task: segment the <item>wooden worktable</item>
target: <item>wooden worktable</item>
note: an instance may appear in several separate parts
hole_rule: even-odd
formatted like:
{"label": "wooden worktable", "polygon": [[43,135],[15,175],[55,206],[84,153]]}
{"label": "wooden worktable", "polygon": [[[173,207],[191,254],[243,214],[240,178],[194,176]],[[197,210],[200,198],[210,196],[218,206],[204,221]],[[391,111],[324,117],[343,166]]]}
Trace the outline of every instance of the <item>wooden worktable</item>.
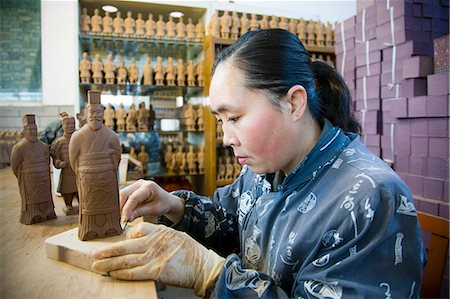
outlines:
{"label": "wooden worktable", "polygon": [[64,204],[63,198],[54,195],[55,211],[59,218],[31,225],[24,225],[19,222],[21,201],[17,181],[10,167],[0,169],[0,298],[144,298],[148,299],[157,298],[155,284],[151,281],[122,281],[94,273],[57,261],[47,258],[44,241],[49,237],[76,227],[78,222],[78,216],[65,216],[62,211]]}

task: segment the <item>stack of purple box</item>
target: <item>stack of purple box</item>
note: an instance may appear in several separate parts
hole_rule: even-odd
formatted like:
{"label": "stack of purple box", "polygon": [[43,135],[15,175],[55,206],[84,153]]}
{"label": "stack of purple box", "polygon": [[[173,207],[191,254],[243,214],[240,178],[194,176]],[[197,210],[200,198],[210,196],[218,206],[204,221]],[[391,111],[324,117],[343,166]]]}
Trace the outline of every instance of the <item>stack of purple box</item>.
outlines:
{"label": "stack of purple box", "polygon": [[[449,0],[412,0],[398,1],[380,0],[369,6],[370,2],[366,1],[359,5],[357,0],[357,15],[337,24],[335,32],[337,68],[344,77],[352,93],[355,111],[362,125],[363,130],[361,138],[367,147],[386,161],[392,163],[394,168],[408,185],[414,194],[416,207],[420,210],[449,219],[449,115],[448,31],[449,7]],[[437,48],[438,53],[433,55],[433,43],[436,39]],[[439,67],[434,73],[434,64],[438,61]]]}

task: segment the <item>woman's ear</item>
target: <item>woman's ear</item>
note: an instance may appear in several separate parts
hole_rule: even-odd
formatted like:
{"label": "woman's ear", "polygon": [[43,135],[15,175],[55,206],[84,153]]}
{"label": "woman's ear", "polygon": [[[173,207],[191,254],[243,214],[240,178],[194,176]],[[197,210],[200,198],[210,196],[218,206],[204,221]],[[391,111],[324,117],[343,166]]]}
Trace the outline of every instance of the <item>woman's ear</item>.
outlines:
{"label": "woman's ear", "polygon": [[295,122],[296,121],[302,118],[302,117],[305,113],[307,109],[307,95],[306,91],[304,87],[300,85],[295,85],[291,87],[287,93],[287,100],[289,103],[291,107],[291,112],[292,118]]}

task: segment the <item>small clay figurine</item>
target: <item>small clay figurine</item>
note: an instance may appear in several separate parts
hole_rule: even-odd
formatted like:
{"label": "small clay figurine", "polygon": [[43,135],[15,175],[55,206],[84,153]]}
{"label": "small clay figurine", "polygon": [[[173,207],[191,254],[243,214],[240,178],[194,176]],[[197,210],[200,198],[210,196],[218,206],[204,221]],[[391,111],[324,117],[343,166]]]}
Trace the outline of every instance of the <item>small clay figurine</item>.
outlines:
{"label": "small clay figurine", "polygon": [[239,35],[240,20],[237,14],[237,12],[233,11],[232,14],[231,18],[232,22],[231,29],[231,39],[237,39]]}
{"label": "small clay figurine", "polygon": [[211,36],[219,38],[221,36],[220,33],[221,28],[220,27],[220,18],[218,15],[218,13],[216,9],[211,17],[210,22],[208,27],[208,31]]}
{"label": "small clay figurine", "polygon": [[128,112],[126,120],[126,131],[129,132],[136,132],[136,126],[137,112],[135,108],[135,104],[133,103],[132,103]]}
{"label": "small clay figurine", "polygon": [[130,146],[130,151],[129,153],[130,157],[131,157],[137,160],[137,158],[138,160],[137,155],[135,151],[135,147],[134,146]]}
{"label": "small clay figurine", "polygon": [[146,37],[149,38],[154,38],[155,35],[155,31],[156,23],[153,19],[153,14],[149,14],[148,17],[148,18],[145,24],[146,33]]}
{"label": "small clay figurine", "polygon": [[163,19],[163,16],[161,15],[159,15],[159,18],[157,22],[156,23],[156,38],[161,39],[163,39],[166,35],[166,24]]}
{"label": "small clay figurine", "polygon": [[288,25],[289,27],[289,31],[294,34],[297,35],[297,27],[298,23],[296,19],[292,18],[290,18],[290,21]]}
{"label": "small clay figurine", "polygon": [[88,57],[88,53],[87,52],[83,52],[82,56],[82,60],[81,60],[79,65],[80,79],[81,83],[90,83],[91,81],[91,63]]}
{"label": "small clay figurine", "polygon": [[102,20],[103,26],[103,34],[106,36],[111,36],[113,32],[113,20],[109,13],[110,12],[105,12],[105,15]]}
{"label": "small clay figurine", "polygon": [[176,75],[177,85],[180,86],[185,86],[185,77],[186,79],[185,67],[182,59],[178,59],[176,69]]}
{"label": "small clay figurine", "polygon": [[147,174],[148,168],[149,156],[147,152],[146,153],[145,145],[143,144],[140,145],[140,150],[137,156],[137,159],[142,163],[143,173],[145,175]]}
{"label": "small clay figurine", "polygon": [[176,161],[176,166],[174,170],[178,170],[178,174],[182,175],[186,174],[184,170],[186,165],[186,159],[185,155],[183,151],[183,147],[181,145],[177,147],[177,150],[174,156],[174,160]]}
{"label": "small clay figurine", "polygon": [[126,36],[130,38],[134,36],[136,24],[134,18],[132,17],[132,13],[133,12],[129,11],[127,12],[127,16],[124,21],[125,33]]}
{"label": "small clay figurine", "polygon": [[302,19],[301,18],[297,26],[297,35],[299,39],[300,39],[302,43],[306,43],[306,25],[304,20]]}
{"label": "small clay figurine", "polygon": [[88,34],[90,31],[90,17],[91,16],[87,15],[87,9],[85,8],[82,9],[82,13],[80,16],[80,31],[84,34]]}
{"label": "small clay figurine", "polygon": [[278,24],[278,28],[285,30],[289,30],[289,25],[285,17],[281,17],[281,19]]}
{"label": "small clay figurine", "polygon": [[259,22],[256,16],[256,14],[251,14],[250,25],[250,30],[257,30],[259,27]]}
{"label": "small clay figurine", "polygon": [[79,197],[80,208],[79,217],[78,238],[83,241],[121,234],[119,198],[117,172],[121,154],[121,148],[119,139],[116,133],[103,125],[103,107],[100,103],[100,91],[88,91],[88,104],[86,108],[88,114],[87,124],[73,134],[69,144],[69,152],[70,164],[76,175]]}
{"label": "small clay figurine", "polygon": [[105,78],[106,84],[114,84],[115,82],[115,75],[116,67],[113,60],[113,56],[110,54],[109,53],[107,60],[107,62],[105,62],[104,67]]}
{"label": "small clay figurine", "polygon": [[172,57],[168,57],[167,67],[166,65],[165,70],[166,77],[165,77],[167,85],[168,86],[175,86],[175,72],[176,72]]}
{"label": "small clay figurine", "polygon": [[136,37],[141,38],[145,36],[145,29],[146,23],[142,18],[142,13],[138,13],[138,16],[135,22],[136,30]]}
{"label": "small clay figurine", "polygon": [[193,145],[189,145],[188,152],[186,153],[186,157],[188,168],[188,172],[190,175],[197,174],[196,161],[196,152],[195,154]]}
{"label": "small clay figurine", "polygon": [[199,131],[203,131],[204,129],[204,107],[202,105],[198,105],[197,109],[196,110],[196,115],[197,119],[196,124],[197,124],[197,128]]}
{"label": "small clay figurine", "polygon": [[242,15],[240,19],[240,36],[244,35],[249,29],[250,27],[250,20],[248,18],[246,13],[242,13]]}
{"label": "small clay figurine", "polygon": [[183,129],[187,131],[193,131],[195,130],[196,118],[196,112],[193,106],[193,105],[188,103],[183,106],[182,119]]}
{"label": "small clay figurine", "polygon": [[190,61],[189,59],[187,66],[186,65],[187,78],[187,82],[188,86],[195,86],[195,68],[192,58]]}
{"label": "small clay figurine", "polygon": [[328,21],[326,26],[325,29],[325,45],[328,47],[330,47],[334,45],[334,35],[332,26],[331,22]]}
{"label": "small clay figurine", "polygon": [[186,24],[186,36],[187,40],[191,42],[195,40],[195,26],[192,22],[192,18],[188,18],[188,24]]}
{"label": "small clay figurine", "polygon": [[261,20],[259,22],[259,28],[262,29],[269,29],[269,22],[268,17],[267,15],[263,15]]}
{"label": "small clay figurine", "polygon": [[93,80],[94,84],[102,84],[103,82],[103,64],[102,62],[99,54],[96,54],[94,62],[92,64]]}
{"label": "small clay figurine", "polygon": [[163,86],[164,84],[164,71],[165,69],[163,64],[162,59],[159,55],[157,58],[157,62],[155,66],[155,77],[156,85],[159,86]]}
{"label": "small clay figurine", "polygon": [[232,24],[232,20],[229,14],[228,15],[228,11],[224,11],[224,12],[220,19],[220,33],[222,38],[229,38],[230,36],[230,32]]}
{"label": "small clay figurine", "polygon": [[146,61],[143,67],[143,85],[153,85],[153,66],[152,68],[150,57],[147,57]]}
{"label": "small clay figurine", "polygon": [[204,166],[204,148],[203,146],[199,146],[197,153],[198,172],[200,174],[204,174],[205,171]]}
{"label": "small clay figurine", "polygon": [[126,69],[124,58],[123,60],[122,58],[119,66],[117,69],[117,84],[126,84],[128,75],[127,67]]}
{"label": "small clay figurine", "polygon": [[115,115],[115,111],[111,103],[108,103],[107,107],[104,111],[103,116],[104,123],[106,127],[111,128],[109,129],[114,130],[115,123],[114,121]]}
{"label": "small clay figurine", "polygon": [[129,66],[128,67],[128,79],[131,85],[132,84],[136,84],[139,78],[139,70],[134,57],[133,57]]}
{"label": "small clay figurine", "polygon": [[272,16],[270,21],[269,24],[269,28],[271,29],[275,29],[279,28],[278,25],[279,25],[278,21],[278,17],[274,16]]}
{"label": "small clay figurine", "polygon": [[78,198],[78,194],[76,182],[76,177],[74,172],[70,166],[69,155],[69,144],[72,134],[75,130],[75,119],[64,112],[60,114],[62,119],[61,121],[64,134],[60,137],[53,141],[50,150],[50,155],[52,156],[53,164],[56,168],[61,169],[57,190],[63,197],[65,204],[63,211],[65,215],[77,215],[79,210],[73,207],[73,201],[74,197]]}
{"label": "small clay figurine", "polygon": [[197,84],[199,87],[203,87],[204,85],[204,64],[202,59],[198,64],[196,70],[197,80]]}
{"label": "small clay figurine", "polygon": [[50,162],[49,149],[48,145],[44,143],[37,138],[37,128],[34,114],[26,114],[22,120],[24,138],[13,146],[11,154],[11,168],[18,181],[21,198],[21,207],[20,222],[24,224],[32,224],[48,220],[57,218],[54,209],[51,187],[50,170],[49,166]]}
{"label": "small clay figurine", "polygon": [[122,17],[121,18],[121,13],[122,12],[118,11],[116,12],[116,16],[113,21],[114,34],[117,36],[122,36],[124,32],[124,21]]}
{"label": "small clay figurine", "polygon": [[125,128],[127,113],[123,105],[123,103],[120,103],[119,108],[116,110],[115,115],[117,128],[117,132],[125,132]]}
{"label": "small clay figurine", "polygon": [[148,122],[149,116],[149,111],[145,106],[145,102],[141,102],[139,106],[139,111],[138,109],[137,115],[138,131],[142,131],[144,132],[149,130]]}
{"label": "small clay figurine", "polygon": [[81,112],[76,114],[76,117],[78,121],[78,127],[80,128],[84,126],[87,122],[86,108],[84,105],[81,110]]}
{"label": "small clay figurine", "polygon": [[315,25],[315,29],[316,43],[317,46],[321,46],[321,47],[325,46],[325,43],[324,30],[322,22],[318,21]]}
{"label": "small clay figurine", "polygon": [[91,18],[91,31],[92,33],[97,35],[101,33],[102,31],[101,24],[102,26],[102,18],[99,14],[99,10],[97,9],[94,10],[94,14]]}
{"label": "small clay figurine", "polygon": [[310,20],[307,25],[306,29],[307,37],[307,44],[310,45],[314,45],[315,43],[315,25],[314,21]]}
{"label": "small clay figurine", "polygon": [[195,40],[201,42],[203,41],[205,34],[205,25],[203,23],[201,19],[200,18],[198,22],[195,26],[195,30],[196,34]]}
{"label": "small clay figurine", "polygon": [[175,22],[173,21],[173,17],[169,16],[169,20],[166,24],[166,38],[170,39],[174,39],[176,36],[175,30],[176,26]]}
{"label": "small clay figurine", "polygon": [[186,37],[186,26],[183,22],[183,17],[180,17],[178,22],[176,24],[176,36],[178,41],[184,41]]}

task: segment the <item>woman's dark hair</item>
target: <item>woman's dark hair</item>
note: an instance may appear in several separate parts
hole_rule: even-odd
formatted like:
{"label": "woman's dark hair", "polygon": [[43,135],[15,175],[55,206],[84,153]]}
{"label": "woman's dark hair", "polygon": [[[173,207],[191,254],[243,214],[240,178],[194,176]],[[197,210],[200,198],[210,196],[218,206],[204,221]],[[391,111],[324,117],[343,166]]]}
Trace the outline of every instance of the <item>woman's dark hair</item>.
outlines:
{"label": "woman's dark hair", "polygon": [[279,99],[285,96],[290,88],[295,85],[302,85],[307,92],[309,109],[315,119],[319,121],[326,117],[334,126],[339,127],[345,131],[359,133],[360,125],[351,113],[350,108],[351,97],[348,88],[339,73],[333,68],[324,62],[320,61],[311,62],[310,56],[296,35],[282,29],[250,30],[233,44],[220,52],[213,66],[211,76],[220,63],[232,58],[232,64],[243,72],[245,80],[244,85],[248,88],[263,91],[274,106],[280,107]]}

